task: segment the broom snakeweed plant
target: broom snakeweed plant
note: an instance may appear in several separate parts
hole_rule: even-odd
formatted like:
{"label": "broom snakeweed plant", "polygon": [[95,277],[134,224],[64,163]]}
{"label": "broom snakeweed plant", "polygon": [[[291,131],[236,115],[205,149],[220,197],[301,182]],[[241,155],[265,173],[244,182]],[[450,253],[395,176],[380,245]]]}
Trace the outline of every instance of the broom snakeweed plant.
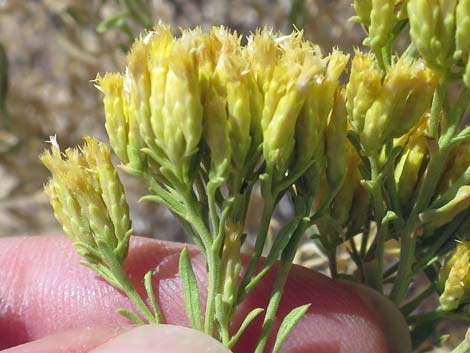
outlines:
{"label": "broom snakeweed plant", "polygon": [[[324,57],[319,48],[303,38],[301,30],[285,36],[266,29],[256,31],[243,40],[237,33],[220,26],[205,32],[198,28],[183,31],[176,38],[168,25],[160,23],[132,44],[125,73],[109,73],[95,81],[103,96],[109,145],[120,160],[120,169],[145,182],[150,193],[141,199],[166,205],[205,256],[207,268],[207,297],[205,306],[201,305],[201,296],[187,248],[180,253],[179,271],[184,303],[190,325],[220,340],[231,349],[252,321],[264,312],[263,328],[254,352],[265,352],[286,280],[301,239],[308,234],[328,256],[332,277],[345,277],[366,284],[391,297],[409,322],[415,347],[428,337],[421,332],[445,317],[469,317],[464,307],[470,300],[468,228],[470,211],[470,128],[465,126],[464,113],[470,101],[469,74],[470,39],[467,35],[470,25],[470,0],[436,1],[431,5],[425,0],[355,0],[353,20],[362,24],[368,36],[364,42],[371,52],[355,51],[347,76],[349,56],[336,49]],[[56,215],[86,265],[130,298],[137,312],[119,311],[135,323],[162,323],[164,319],[153,290],[151,269],[143,278],[147,299],[139,295],[124,270],[132,228],[124,190],[105,144],[87,136],[83,147],[61,151],[54,137],[51,141],[52,148],[40,157],[53,176],[45,188]],[[279,260],[268,307],[253,309],[234,332],[232,319],[237,308]],[[258,184],[261,192],[263,209],[253,248],[242,271],[241,248],[246,238],[247,209]],[[278,203],[285,196],[293,202],[294,216],[279,230],[271,243],[267,242],[270,223]],[[286,337],[309,308],[309,304],[293,309],[281,322],[272,352],[279,352]],[[345,245],[358,270],[352,274],[339,273],[336,263],[336,250]],[[411,299],[406,297],[411,284],[422,271],[429,279],[430,287]],[[417,315],[421,302],[435,292],[441,294],[439,309]],[[389,240],[400,240],[400,259],[391,261],[384,255]],[[409,28],[412,42],[402,54],[395,53],[394,43]],[[461,92],[455,103],[449,99],[448,90],[452,84]],[[451,253],[438,275],[444,255]]]}

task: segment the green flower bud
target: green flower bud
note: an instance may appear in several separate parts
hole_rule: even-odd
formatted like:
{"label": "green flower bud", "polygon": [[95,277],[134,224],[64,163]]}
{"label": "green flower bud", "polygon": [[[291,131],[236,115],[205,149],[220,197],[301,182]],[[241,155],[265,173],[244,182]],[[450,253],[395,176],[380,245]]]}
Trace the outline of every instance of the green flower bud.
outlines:
{"label": "green flower bud", "polygon": [[372,9],[372,0],[355,0],[352,6],[353,6],[356,16],[352,17],[351,21],[358,22],[364,24],[367,28],[370,24],[370,17]]}
{"label": "green flower bud", "polygon": [[359,183],[354,193],[354,197],[352,203],[355,207],[351,207],[350,216],[350,229],[353,234],[357,232],[362,231],[369,224],[370,210],[370,198],[369,193],[366,189],[360,182],[361,177],[359,172],[356,177],[359,179]]}
{"label": "green flower bud", "polygon": [[151,114],[151,125],[155,138],[155,142],[161,149],[165,149],[164,137],[165,121],[165,117],[163,113],[163,105],[164,107],[168,67],[165,63],[168,62],[174,40],[170,27],[167,25],[160,23],[146,37],[149,55],[148,62],[149,60],[150,82],[150,98],[149,102]]}
{"label": "green flower bud", "polygon": [[347,115],[344,100],[344,92],[340,89],[338,89],[335,95],[335,100],[334,107],[328,122],[326,129],[326,153],[327,163],[326,170],[329,188],[336,191],[342,185],[347,169]]}
{"label": "green flower bud", "polygon": [[390,33],[395,21],[394,12],[394,0],[372,0],[372,7],[370,13],[369,37],[365,40],[365,44],[373,48],[380,48],[386,45],[389,38]]}
{"label": "green flower bud", "polygon": [[464,185],[459,188],[454,198],[450,201],[444,205],[436,209],[427,210],[420,214],[420,219],[425,225],[429,229],[435,229],[444,225],[452,221],[458,214],[464,210],[468,209],[470,206],[470,185]]}
{"label": "green flower bud", "polygon": [[455,48],[456,12],[456,7],[459,0],[409,0],[407,9],[410,23],[410,33],[412,40],[419,52],[429,65],[444,71],[448,69],[452,62],[452,58]]}
{"label": "green flower bud", "polygon": [[[114,233],[119,243],[127,247],[127,240],[131,226],[131,221],[129,215],[129,207],[125,195],[124,189],[117,172],[112,163],[110,151],[106,145],[90,137],[85,137],[86,144],[82,149],[82,153],[88,165],[88,168],[93,171],[94,177],[100,187],[101,197],[106,207],[110,219],[114,227]],[[124,250],[127,254],[127,249]]]}
{"label": "green flower bud", "polygon": [[335,92],[339,84],[339,79],[345,68],[349,59],[349,55],[346,55],[336,49],[327,59],[328,65],[324,73],[317,75],[308,92],[304,104],[298,118],[295,134],[296,145],[295,146],[295,156],[294,169],[302,169],[305,165],[310,163],[315,159],[319,161],[323,159],[325,142],[325,129],[332,110],[335,103]]}
{"label": "green flower bud", "polygon": [[456,146],[451,150],[449,154],[444,172],[440,179],[438,188],[438,192],[442,193],[451,188],[454,184],[464,173],[470,166],[470,142],[465,142]]}
{"label": "green flower bud", "polygon": [[468,34],[470,33],[470,0],[459,0],[456,9],[455,15],[456,21],[455,44],[455,52],[454,56],[456,59],[465,58],[469,56],[470,52],[470,38]]}
{"label": "green flower bud", "polygon": [[99,241],[105,242],[113,251],[119,261],[123,262],[127,255],[131,224],[129,216],[129,209],[125,197],[123,188],[118,176],[111,162],[109,149],[103,144],[91,138],[86,138],[86,143],[81,150],[69,149],[65,151],[64,160],[55,139],[51,140],[53,150],[45,152],[40,159],[52,173],[52,177],[45,189],[53,207],[58,220],[62,223],[64,230],[72,240],[78,252],[84,256],[90,263],[95,264],[100,263],[99,246]]}
{"label": "green flower bud", "polygon": [[427,149],[425,132],[427,128],[428,120],[424,118],[421,123],[417,126],[408,134],[403,138],[407,140],[404,146],[403,151],[399,157],[398,162],[396,166],[394,175],[397,188],[398,196],[401,205],[406,208],[410,201],[416,188],[422,167],[427,155]]}
{"label": "green flower bud", "polygon": [[300,32],[278,40],[284,53],[275,67],[269,87],[264,96],[264,106],[261,123],[263,130],[263,153],[268,167],[273,168],[281,174],[285,172],[291,159],[295,142],[294,137],[296,122],[310,88],[316,75],[322,72],[324,67],[317,49],[303,39]]}
{"label": "green flower bud", "polygon": [[111,145],[114,151],[121,161],[125,164],[129,163],[128,148],[128,119],[127,115],[128,111],[128,106],[124,97],[124,87],[123,78],[120,74],[108,73],[102,78],[98,76],[97,83],[98,81],[97,88],[105,94],[103,99],[105,114],[105,126],[109,139]]}
{"label": "green flower bud", "polygon": [[279,61],[282,54],[280,46],[278,45],[279,37],[274,35],[271,31],[265,29],[263,30],[257,30],[255,33],[248,37],[248,43],[245,48],[246,58],[255,75],[258,86],[263,95],[267,93],[276,66]]}
{"label": "green flower bud", "polygon": [[229,171],[228,169],[231,155],[231,146],[229,137],[228,120],[226,91],[224,86],[218,78],[214,78],[209,81],[209,84],[205,94],[204,105],[204,138],[208,146],[211,155],[210,159],[211,177],[225,177]]}
{"label": "green flower bud", "polygon": [[216,66],[215,73],[223,84],[225,88],[227,105],[229,138],[231,143],[232,159],[232,165],[237,170],[241,170],[245,164],[252,142],[251,132],[252,126],[252,119],[259,120],[260,116],[252,116],[251,103],[251,94],[261,97],[260,92],[252,92],[252,89],[258,87],[254,83],[254,76],[249,67],[247,62],[243,60],[240,42],[240,37],[235,33],[229,33],[225,28],[220,28],[217,34],[223,44],[223,46]]}
{"label": "green flower bud", "polygon": [[401,57],[396,64],[386,73],[381,89],[378,96],[368,110],[365,116],[364,129],[360,134],[362,144],[371,151],[377,151],[387,142],[394,138],[400,137],[413,127],[428,109],[433,93],[438,81],[437,76],[420,61],[411,61]]}
{"label": "green flower bud", "polygon": [[360,205],[355,203],[353,208],[353,201],[358,190],[361,186],[361,176],[358,169],[360,162],[360,158],[352,145],[347,140],[341,143],[345,146],[345,152],[343,152],[346,156],[345,171],[342,171],[344,177],[344,181],[336,196],[332,206],[331,216],[342,226],[345,226],[352,215],[353,210]]}
{"label": "green flower bud", "polygon": [[439,281],[442,289],[442,293],[439,299],[440,305],[440,309],[447,311],[451,311],[455,309],[462,303],[468,302],[470,295],[470,247],[469,243],[458,243],[455,250],[447,259],[439,275]]}
{"label": "green flower bud", "polygon": [[[148,63],[149,53],[148,47],[145,43],[143,38],[137,40],[133,44],[128,57],[128,66],[125,78],[126,89],[128,90],[128,95],[130,110],[133,114],[129,118],[130,123],[135,124],[135,126],[130,127],[130,140],[134,139],[137,141],[143,140],[147,146],[154,146],[155,139],[150,120],[151,113],[150,102],[149,103],[151,92],[150,82],[149,61]],[[144,147],[143,143],[140,143],[140,148]]]}
{"label": "green flower bud", "polygon": [[381,70],[377,66],[375,60],[372,54],[368,54],[356,51],[353,59],[349,81],[346,88],[346,107],[348,114],[348,119],[354,130],[360,134],[364,129],[365,118],[367,111],[378,96],[381,88],[382,74]]}

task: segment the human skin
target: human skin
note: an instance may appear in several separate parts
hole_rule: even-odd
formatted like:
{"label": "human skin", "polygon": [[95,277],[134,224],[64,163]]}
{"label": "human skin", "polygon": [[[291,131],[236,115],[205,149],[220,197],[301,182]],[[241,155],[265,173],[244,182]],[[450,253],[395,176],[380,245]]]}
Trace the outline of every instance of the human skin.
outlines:
{"label": "human skin", "polygon": [[[0,348],[9,353],[89,353],[121,352],[111,346],[115,344],[122,349],[142,353],[159,353],[165,339],[169,342],[164,351],[176,353],[191,352],[195,342],[200,339],[207,346],[214,345],[214,353],[228,352],[210,338],[190,330],[171,327],[161,327],[149,326],[137,329],[114,311],[118,308],[134,309],[127,297],[110,286],[91,270],[81,265],[69,239],[64,236],[38,236],[34,237],[13,237],[0,239]],[[332,280],[318,273],[295,265],[289,276],[279,310],[279,319],[274,326],[278,327],[282,319],[292,308],[308,303],[313,304],[287,339],[281,351],[285,353],[388,353],[387,344],[380,321],[370,307],[347,285]],[[155,269],[153,279],[155,291],[167,323],[187,326],[178,275],[178,258],[183,244],[133,237],[126,265],[126,270],[139,291],[143,294],[142,277],[148,269]],[[241,307],[235,319],[236,325],[250,309],[266,306],[276,271],[271,271]],[[261,323],[261,317],[249,327],[233,352],[238,353],[251,352],[257,340]],[[206,288],[204,258],[192,247],[190,251],[194,269],[204,298]],[[154,348],[132,350],[132,344],[147,341],[154,344]],[[187,351],[182,342],[191,342]],[[273,340],[272,336],[268,346],[272,346]]]}

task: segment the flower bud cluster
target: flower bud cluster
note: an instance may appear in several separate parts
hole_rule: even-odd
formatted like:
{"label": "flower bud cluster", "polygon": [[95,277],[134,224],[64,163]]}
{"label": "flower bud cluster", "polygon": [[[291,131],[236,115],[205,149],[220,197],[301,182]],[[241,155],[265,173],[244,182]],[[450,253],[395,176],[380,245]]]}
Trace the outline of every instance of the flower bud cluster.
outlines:
{"label": "flower bud cluster", "polygon": [[356,14],[351,20],[362,24],[368,32],[368,36],[363,43],[374,49],[378,49],[387,45],[391,38],[393,28],[396,23],[406,17],[406,4],[407,0],[354,0],[353,7]]}
{"label": "flower bud cluster", "polygon": [[463,75],[464,81],[467,86],[470,86],[470,63],[469,59],[470,49],[470,38],[468,34],[470,30],[470,0],[449,0],[439,1],[435,0],[431,1],[427,0],[408,0],[408,11],[410,26],[410,34],[413,42],[421,55],[426,61],[431,66],[445,72],[450,69],[454,63],[458,63],[465,67]]}
{"label": "flower bud cluster", "polygon": [[[207,34],[198,28],[182,32],[176,39],[167,25],[159,24],[143,38],[136,41],[129,54],[129,64],[125,74],[110,74],[98,79],[98,87],[104,94],[106,125],[111,145],[128,170],[136,172],[145,168],[149,156],[168,180],[176,180],[185,185],[191,184],[195,168],[201,159],[210,176],[226,178],[229,173],[243,175],[249,163],[261,148],[268,169],[283,176],[289,168],[300,168],[310,164],[318,155],[323,156],[325,128],[338,96],[339,80],[349,58],[337,50],[325,58],[321,54],[319,48],[304,39],[300,31],[287,36],[281,36],[264,29],[248,36],[246,45],[241,45],[241,37],[223,27],[215,27]],[[345,138],[345,126],[342,133],[336,140]],[[208,150],[210,158],[199,152]]]}
{"label": "flower bud cluster", "polygon": [[372,55],[363,53],[357,52],[353,60],[350,78],[347,88],[347,101],[346,105],[350,122],[354,129],[358,134],[366,152],[376,153],[388,142],[403,135],[419,122],[424,113],[429,109],[431,99],[439,77],[420,60],[412,60],[402,57],[384,73],[378,68]]}
{"label": "flower bud cluster", "polygon": [[129,215],[129,209],[120,179],[111,161],[110,151],[106,145],[90,137],[85,139],[85,145],[79,149],[68,149],[62,154],[54,136],[51,141],[52,149],[42,154],[41,159],[53,176],[45,187],[46,193],[53,207],[56,217],[62,225],[66,234],[70,237],[79,254],[83,256],[89,264],[99,264],[103,262],[99,249],[101,243],[106,243],[120,262],[124,261],[127,255],[131,223]]}

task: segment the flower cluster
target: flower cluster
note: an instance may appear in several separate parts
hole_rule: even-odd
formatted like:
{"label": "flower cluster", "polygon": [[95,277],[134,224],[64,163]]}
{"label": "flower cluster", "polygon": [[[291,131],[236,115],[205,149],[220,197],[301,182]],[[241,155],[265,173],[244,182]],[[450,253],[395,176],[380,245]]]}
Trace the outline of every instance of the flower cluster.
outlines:
{"label": "flower cluster", "polygon": [[429,109],[431,98],[438,81],[438,76],[421,62],[402,57],[384,73],[378,68],[372,55],[358,52],[353,59],[350,78],[347,88],[347,107],[352,126],[360,136],[361,142],[368,151],[377,151],[388,142],[405,134],[416,125]]}
{"label": "flower cluster", "polygon": [[413,42],[424,59],[432,66],[444,72],[448,71],[452,65],[456,62],[466,67],[463,76],[464,81],[467,86],[470,86],[470,39],[468,35],[470,28],[470,1],[466,0],[451,0],[439,1],[417,0],[409,0],[408,5],[408,11],[410,26],[410,34]]}
{"label": "flower cluster", "polygon": [[[468,226],[463,220],[470,212],[469,128],[462,127],[462,119],[470,97],[470,88],[463,88],[455,105],[447,96],[448,68],[468,60],[469,0],[439,1],[431,12],[422,0],[355,0],[356,19],[366,26],[371,53],[355,52],[347,79],[349,56],[336,49],[324,57],[319,48],[306,40],[300,30],[284,36],[264,28],[244,37],[221,26],[205,32],[198,28],[183,31],[176,38],[168,25],[161,23],[134,43],[128,55],[128,65],[124,73],[109,73],[97,79],[96,85],[103,94],[105,125],[111,146],[125,171],[145,181],[150,193],[142,199],[162,203],[170,209],[206,257],[208,282],[204,318],[201,312],[200,293],[187,250],[182,251],[179,265],[185,308],[192,327],[213,335],[229,347],[235,345],[242,332],[263,309],[257,308],[247,315],[238,332],[233,333],[232,318],[238,307],[277,260],[281,261],[255,353],[264,352],[296,248],[307,231],[318,240],[329,261],[332,276],[337,276],[336,248],[347,241],[358,272],[352,276],[385,293],[385,281],[394,280],[390,296],[398,305],[404,300],[411,280],[449,248],[446,242]],[[58,219],[88,265],[99,272],[107,281],[126,292],[147,322],[162,322],[149,273],[144,280],[151,307],[145,303],[126,276],[122,266],[127,253],[131,224],[124,192],[105,145],[88,137],[84,147],[62,153],[54,140],[52,150],[41,157],[53,176],[45,188]],[[442,272],[442,310],[458,310],[459,298],[468,293],[466,265],[454,256]],[[255,186],[259,184],[264,207],[246,270],[241,272],[241,248],[247,236],[246,217]],[[270,223],[279,202],[286,195],[296,211],[267,246]],[[307,309],[308,305],[293,309],[282,324],[272,351],[278,352],[285,337]],[[392,55],[392,44],[409,20],[414,43],[401,55]],[[400,261],[385,272],[385,246],[389,240],[400,240]],[[123,312],[132,321],[143,322],[135,313]],[[464,72],[454,71],[459,80]]]}
{"label": "flower cluster", "polygon": [[99,247],[105,245],[111,249],[119,262],[123,262],[127,255],[129,239],[131,232],[131,223],[129,215],[129,210],[122,185],[116,171],[112,165],[110,152],[106,145],[92,138],[86,138],[86,143],[81,150],[75,149],[68,149],[62,155],[54,136],[51,141],[52,149],[41,156],[41,160],[51,172],[53,177],[44,188],[53,208],[56,216],[73,242],[79,254],[83,256],[92,265],[105,264],[106,260],[99,256]]}
{"label": "flower cluster", "polygon": [[[348,56],[336,51],[326,57],[321,56],[319,48],[304,40],[301,31],[284,37],[265,30],[256,32],[247,38],[247,44],[242,47],[240,36],[222,27],[215,28],[207,34],[198,29],[183,32],[179,38],[174,38],[168,26],[160,24],[134,44],[129,55],[129,66],[124,75],[108,74],[98,80],[98,86],[104,94],[106,125],[111,145],[121,160],[132,170],[140,170],[146,158],[142,151],[158,164],[164,177],[188,185],[195,176],[194,168],[201,160],[211,177],[244,176],[261,148],[267,166],[282,176],[289,167],[300,168],[312,163],[317,151],[322,154],[324,130],[333,107],[340,77],[348,61]],[[210,158],[202,155],[203,151],[209,151]]]}

